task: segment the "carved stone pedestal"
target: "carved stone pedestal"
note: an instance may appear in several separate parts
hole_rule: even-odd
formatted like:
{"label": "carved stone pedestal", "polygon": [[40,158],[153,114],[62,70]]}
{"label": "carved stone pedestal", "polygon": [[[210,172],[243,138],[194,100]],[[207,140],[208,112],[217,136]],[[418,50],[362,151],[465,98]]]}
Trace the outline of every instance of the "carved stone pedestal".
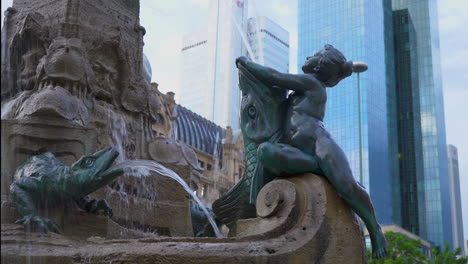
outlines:
{"label": "carved stone pedestal", "polygon": [[275,180],[265,186],[260,193],[257,200],[257,210],[258,218],[240,221],[238,227],[239,237],[222,239],[208,238],[160,238],[122,239],[114,240],[94,238],[83,241],[70,239],[66,237],[53,234],[25,234],[14,225],[2,225],[2,263],[108,263],[114,261],[120,263],[224,263],[319,263],[323,264],[348,263],[366,263],[363,236],[355,216],[324,178],[311,174],[304,174],[299,176],[286,179]]}
{"label": "carved stone pedestal", "polygon": [[96,137],[96,133],[94,129],[85,128],[77,125],[65,124],[63,120],[33,120],[1,120],[1,189],[2,201],[5,201],[9,194],[9,188],[13,180],[13,176],[16,168],[32,155],[36,155],[47,151],[52,152],[67,165],[69,165],[85,154],[91,153],[95,151]]}

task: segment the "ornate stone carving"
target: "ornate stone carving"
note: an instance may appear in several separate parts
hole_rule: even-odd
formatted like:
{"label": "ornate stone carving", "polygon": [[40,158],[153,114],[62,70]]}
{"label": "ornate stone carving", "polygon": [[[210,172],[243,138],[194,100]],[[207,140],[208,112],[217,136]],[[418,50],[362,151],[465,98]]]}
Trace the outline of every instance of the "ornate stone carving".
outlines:
{"label": "ornate stone carving", "polygon": [[[14,262],[27,256],[31,260],[41,259],[50,262],[55,261],[81,263],[96,263],[115,260],[133,263],[194,263],[207,263],[207,261],[215,263],[317,263],[330,264],[339,263],[367,263],[360,226],[355,216],[326,180],[322,177],[310,174],[305,174],[285,179],[272,181],[260,192],[257,201],[259,218],[239,220],[238,229],[239,237],[222,239],[206,238],[181,238],[151,237],[147,238],[110,240],[103,238],[86,240],[86,244],[74,241],[58,235],[35,235],[25,236],[11,225],[2,225],[2,262]],[[23,250],[25,245],[29,246],[27,251]],[[138,215],[138,209],[131,212]]]}
{"label": "ornate stone carving", "polygon": [[[2,31],[1,55],[1,66],[2,144],[2,181],[2,202],[10,198],[9,186],[15,169],[31,155],[37,155],[45,151],[56,152],[57,158],[69,165],[83,155],[107,146],[116,146],[122,159],[149,159],[148,145],[156,135],[153,126],[158,123],[170,134],[174,100],[173,94],[162,95],[143,73],[143,42],[144,28],[139,25],[139,1],[113,0],[103,2],[91,0],[45,0],[41,1],[15,0],[12,7],[7,10]],[[161,196],[173,195],[177,205],[170,206],[154,200],[148,205],[154,213],[179,211],[186,215],[180,227],[165,224],[166,217],[157,226],[166,226],[172,235],[191,234],[188,212],[188,200],[182,195],[185,191],[174,182],[165,180],[168,187],[159,191]],[[184,152],[190,162],[176,168],[184,179],[189,179],[192,174],[189,163],[196,163],[196,158]],[[147,225],[150,220],[131,219],[141,226]],[[130,192],[129,197],[138,196],[134,192]],[[140,203],[134,207],[144,208]],[[123,212],[119,217],[125,219]]]}

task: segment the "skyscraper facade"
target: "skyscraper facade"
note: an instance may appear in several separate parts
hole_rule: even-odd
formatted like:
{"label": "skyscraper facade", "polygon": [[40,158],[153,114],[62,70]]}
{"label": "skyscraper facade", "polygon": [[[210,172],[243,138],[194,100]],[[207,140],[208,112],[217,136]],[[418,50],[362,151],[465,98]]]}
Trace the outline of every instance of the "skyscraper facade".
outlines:
{"label": "skyscraper facade", "polygon": [[182,45],[182,56],[181,89],[180,91],[181,95],[179,101],[182,105],[188,108],[206,118],[212,118],[213,104],[208,103],[206,102],[211,102],[213,95],[213,90],[207,88],[209,77],[209,68],[207,62],[209,51],[207,41],[208,43],[208,35],[206,30],[195,32],[183,36]]}
{"label": "skyscraper facade", "polygon": [[[440,69],[439,46],[436,4],[434,0],[386,0],[376,1],[354,0],[331,1],[327,0],[298,0],[298,67],[308,57],[328,43],[342,51],[349,60],[365,61],[369,66],[369,71],[348,78],[335,87],[328,89],[328,101],[325,125],[347,154],[355,177],[362,182],[369,192],[376,208],[378,218],[383,223],[395,223],[440,246],[445,241],[452,241],[452,233],[449,197],[443,102]],[[361,129],[361,147],[359,143],[359,125]],[[363,154],[361,163],[358,153],[360,149]],[[356,96],[359,89],[362,97]],[[359,119],[359,104],[361,111]]]}
{"label": "skyscraper facade", "polygon": [[[326,127],[345,152],[349,160],[354,177],[363,184],[372,198],[379,221],[388,224],[392,223],[392,195],[390,173],[390,159],[387,102],[387,86],[392,80],[387,80],[386,49],[386,38],[384,30],[386,21],[383,10],[383,1],[346,0],[340,1],[318,0],[312,1],[304,0],[298,0],[298,70],[307,57],[312,55],[326,44],[332,44],[344,54],[348,60],[354,60],[365,61],[369,66],[368,71],[359,75],[354,74],[341,82],[333,88],[327,88],[328,97],[326,113],[324,122]],[[359,130],[361,130],[361,140],[359,140]],[[358,98],[358,87],[360,91],[360,98]],[[360,151],[362,155],[362,163],[360,159]]]}
{"label": "skyscraper facade", "polygon": [[449,179],[450,193],[452,220],[453,246],[455,248],[460,248],[464,251],[464,243],[462,213],[461,203],[460,182],[458,155],[458,151],[456,147],[449,144],[447,148],[448,156]]}
{"label": "skyscraper facade", "polygon": [[208,23],[208,28],[201,31],[184,36],[182,51],[181,100],[181,104],[208,119],[223,127],[230,126],[234,129],[239,128],[240,93],[237,83],[237,69],[234,63],[236,58],[246,54],[247,38],[245,33],[247,25],[247,4],[245,0],[231,0],[227,1],[217,0],[211,0]]}
{"label": "skyscraper facade", "polygon": [[208,81],[210,89],[213,89],[213,122],[223,127],[230,126],[234,129],[239,129],[239,115],[241,98],[238,83],[238,72],[235,63],[236,58],[246,54],[247,39],[245,34],[247,25],[248,14],[247,9],[248,4],[246,0],[211,0],[209,24],[208,32],[209,38],[208,46],[209,50],[209,69],[210,77]]}
{"label": "skyscraper facade", "polygon": [[180,104],[222,127],[230,126],[234,130],[239,129],[239,117],[241,96],[238,84],[238,71],[235,65],[236,57],[248,55],[255,61],[286,73],[289,69],[289,33],[273,21],[265,17],[247,19],[247,1],[237,0],[211,0],[210,7],[209,23],[206,29],[183,36],[181,86],[180,95]]}
{"label": "skyscraper facade", "polygon": [[289,72],[289,32],[284,29],[273,21],[266,17],[258,17],[256,18],[250,18],[248,21],[247,33],[249,44],[253,53],[253,60],[263,65],[277,70],[281,72]]}
{"label": "skyscraper facade", "polygon": [[[413,44],[403,48],[416,57],[411,67],[412,82],[417,83],[419,110],[419,117],[421,138],[420,142],[422,150],[421,162],[422,166],[421,177],[416,188],[419,195],[419,229],[418,234],[422,237],[439,245],[452,241],[452,235],[448,171],[447,163],[445,125],[444,114],[442,85],[440,71],[440,48],[438,26],[437,3],[433,0],[392,0],[392,9],[395,14],[400,14],[400,18],[403,23],[408,23],[410,30],[410,37]],[[402,200],[403,207],[406,201]],[[404,67],[397,64],[396,67]],[[403,118],[400,114],[399,119]],[[397,19],[398,15],[393,18]]]}
{"label": "skyscraper facade", "polygon": [[415,31],[414,26],[407,10],[398,10],[393,12],[394,51],[395,59],[395,73],[396,83],[395,90],[397,110],[395,117],[395,125],[397,129],[397,145],[399,161],[398,163],[400,174],[398,185],[400,188],[400,194],[398,202],[401,203],[399,225],[403,226],[408,230],[416,234],[421,234],[425,227],[420,227],[420,222],[424,222],[425,205],[424,178],[423,168],[422,149],[421,120],[420,116],[419,89],[417,77],[417,53],[410,50],[416,46]]}

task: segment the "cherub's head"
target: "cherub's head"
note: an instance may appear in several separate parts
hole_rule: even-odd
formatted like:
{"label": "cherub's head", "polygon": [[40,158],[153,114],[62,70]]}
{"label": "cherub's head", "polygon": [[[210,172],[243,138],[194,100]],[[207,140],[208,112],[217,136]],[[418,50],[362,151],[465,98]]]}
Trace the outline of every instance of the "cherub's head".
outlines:
{"label": "cherub's head", "polygon": [[327,44],[324,48],[316,53],[312,57],[308,57],[307,60],[302,67],[303,72],[313,74],[328,87],[332,87],[338,84],[338,82],[352,74],[352,61],[346,61],[346,59],[342,53],[331,45]]}

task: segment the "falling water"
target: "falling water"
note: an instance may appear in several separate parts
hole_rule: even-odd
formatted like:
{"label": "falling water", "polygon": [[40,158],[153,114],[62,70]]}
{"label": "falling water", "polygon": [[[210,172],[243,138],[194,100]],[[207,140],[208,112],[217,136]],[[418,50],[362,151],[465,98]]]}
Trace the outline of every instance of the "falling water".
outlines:
{"label": "falling water", "polygon": [[128,134],[125,121],[122,117],[111,110],[109,110],[109,117],[111,121],[112,138],[113,138],[116,148],[116,149],[119,153],[117,160],[119,162],[126,160],[126,154],[124,146],[124,143],[128,141]]}
{"label": "falling water", "polygon": [[223,236],[219,230],[213,218],[208,211],[206,207],[194,193],[194,192],[180,176],[173,171],[165,167],[157,162],[148,160],[127,160],[116,165],[112,168],[136,169],[144,176],[148,175],[150,170],[164,176],[171,178],[177,181],[196,202],[200,207],[207,217],[210,223],[213,228],[215,234],[217,238],[222,238]]}
{"label": "falling water", "polygon": [[2,120],[6,118],[11,111],[13,106],[15,102],[15,100],[12,100],[2,105],[1,110],[1,118]]}

